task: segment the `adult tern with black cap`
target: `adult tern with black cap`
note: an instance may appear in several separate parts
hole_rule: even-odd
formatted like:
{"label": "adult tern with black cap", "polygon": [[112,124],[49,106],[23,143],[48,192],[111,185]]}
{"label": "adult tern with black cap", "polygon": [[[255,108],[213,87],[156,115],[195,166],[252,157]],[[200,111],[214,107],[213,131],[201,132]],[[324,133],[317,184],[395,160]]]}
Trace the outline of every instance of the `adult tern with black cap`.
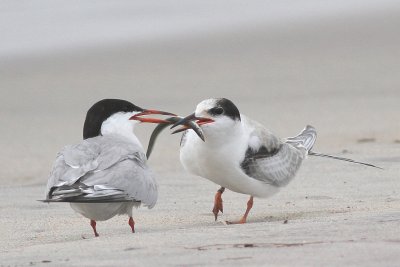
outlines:
{"label": "adult tern with black cap", "polygon": [[[95,235],[99,236],[96,227],[96,221],[108,220],[116,215],[128,214],[129,218],[128,222],[133,233],[135,231],[132,215],[132,208],[142,205],[152,208],[157,202],[157,185],[154,175],[147,165],[147,160],[142,146],[133,131],[137,121],[129,119],[138,113],[145,114],[175,115],[171,113],[155,110],[149,110],[143,109],[127,101],[118,99],[105,99],[96,103],[88,110],[83,129],[83,136],[84,140],[77,144],[67,146],[58,153],[47,185],[45,202],[69,202],[72,209],[89,219]],[[142,122],[159,123],[169,123],[168,121],[152,118],[142,118]]]}
{"label": "adult tern with black cap", "polygon": [[[191,173],[205,178],[221,186],[215,195],[213,212],[217,221],[218,212],[223,212],[222,194],[226,188],[239,193],[250,195],[245,213],[239,221],[233,223],[245,223],[250,210],[253,205],[253,197],[265,198],[277,193],[279,189],[287,185],[294,177],[304,159],[309,155],[328,157],[374,167],[376,166],[344,158],[311,152],[317,136],[315,128],[307,125],[297,136],[281,140],[259,123],[241,114],[233,102],[224,98],[206,99],[198,104],[194,113],[176,122],[172,128],[181,125],[188,125],[188,121],[197,122],[201,128],[205,140],[201,140],[194,131],[185,131],[181,139],[180,158],[181,162],[186,170]],[[189,128],[184,126],[175,133]]]}

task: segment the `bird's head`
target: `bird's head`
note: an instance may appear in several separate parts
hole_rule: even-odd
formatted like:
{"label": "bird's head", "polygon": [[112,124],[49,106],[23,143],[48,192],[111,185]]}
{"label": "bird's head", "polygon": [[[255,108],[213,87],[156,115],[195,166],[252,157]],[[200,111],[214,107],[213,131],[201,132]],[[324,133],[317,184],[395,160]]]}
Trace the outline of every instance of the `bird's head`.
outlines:
{"label": "bird's head", "polygon": [[[176,116],[174,114],[158,110],[148,109],[144,109],[135,105],[128,101],[119,99],[104,99],[97,102],[88,110],[84,124],[83,131],[83,138],[85,139],[105,134],[111,132],[121,132],[125,131],[129,132],[133,132],[133,124],[137,123],[137,120],[129,120],[138,113],[145,114],[155,114]],[[143,118],[141,121],[153,123],[171,123],[164,120],[153,118]]]}
{"label": "bird's head", "polygon": [[241,120],[240,112],[233,102],[225,98],[213,98],[204,100],[197,105],[195,112],[187,116],[179,121],[172,126],[185,125],[190,121],[194,121],[201,127],[203,131],[205,136],[209,136],[222,133],[226,134],[236,126]]}

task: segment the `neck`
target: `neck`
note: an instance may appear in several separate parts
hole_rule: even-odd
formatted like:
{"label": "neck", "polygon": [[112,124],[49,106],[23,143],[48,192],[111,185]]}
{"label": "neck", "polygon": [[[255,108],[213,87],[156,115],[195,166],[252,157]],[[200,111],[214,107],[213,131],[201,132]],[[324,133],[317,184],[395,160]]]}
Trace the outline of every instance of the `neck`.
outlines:
{"label": "neck", "polygon": [[106,135],[117,134],[125,137],[129,139],[133,142],[136,142],[140,144],[140,143],[137,138],[133,131],[135,122],[128,119],[135,113],[124,113],[120,112],[113,115],[103,122],[101,128],[101,134],[105,136]]}
{"label": "neck", "polygon": [[233,127],[230,127],[229,130],[225,129],[213,129],[208,131],[208,129],[204,129],[205,139],[205,144],[212,146],[218,146],[220,147],[226,145],[224,144],[229,144],[232,142],[236,142],[241,140],[245,133],[243,127],[243,126],[240,122],[234,124]]}

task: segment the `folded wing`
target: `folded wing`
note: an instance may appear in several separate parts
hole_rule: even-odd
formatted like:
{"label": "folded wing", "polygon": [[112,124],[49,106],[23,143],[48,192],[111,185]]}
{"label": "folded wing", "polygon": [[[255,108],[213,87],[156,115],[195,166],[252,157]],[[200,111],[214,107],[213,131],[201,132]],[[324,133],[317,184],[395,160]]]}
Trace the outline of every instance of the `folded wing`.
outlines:
{"label": "folded wing", "polygon": [[49,178],[46,193],[46,201],[51,202],[71,202],[94,203],[117,202],[140,202],[149,207],[153,207],[157,199],[157,185],[152,173],[148,168],[146,164],[146,158],[140,146],[123,137],[115,135],[109,136],[101,136],[87,139],[76,145],[68,146],[63,149],[57,156],[54,166]]}
{"label": "folded wing", "polygon": [[245,157],[241,164],[242,170],[249,176],[253,178],[275,186],[280,187],[287,185],[295,175],[308,152],[312,147],[316,138],[316,134],[315,129],[311,126],[307,126],[298,136],[289,138],[285,141],[280,140],[261,125],[252,121],[248,123],[254,128],[250,135],[250,141],[249,146],[246,152]]}

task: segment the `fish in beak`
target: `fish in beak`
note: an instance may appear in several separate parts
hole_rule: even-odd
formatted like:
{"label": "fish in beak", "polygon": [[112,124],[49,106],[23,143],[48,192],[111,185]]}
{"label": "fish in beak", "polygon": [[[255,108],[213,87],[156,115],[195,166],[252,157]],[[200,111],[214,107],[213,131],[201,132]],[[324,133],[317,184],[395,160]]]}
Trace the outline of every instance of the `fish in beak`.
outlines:
{"label": "fish in beak", "polygon": [[[172,125],[171,128],[172,129],[180,125],[183,125],[183,127],[179,129],[174,131],[172,134],[180,132],[188,129],[191,128],[194,130],[191,126],[194,121],[197,127],[202,125],[214,122],[214,120],[209,118],[201,117],[197,117],[194,112],[191,114],[181,119]],[[198,134],[200,138],[204,141],[204,136],[203,138]]]}
{"label": "fish in beak", "polygon": [[[194,114],[188,116],[184,118],[178,116],[172,113],[156,110],[148,110],[148,109],[136,114],[129,119],[132,120],[136,120],[142,122],[148,123],[167,124],[174,124],[171,128],[175,127],[179,125],[183,125],[183,127],[173,132],[173,134],[176,133],[181,132],[188,129],[193,129],[200,138],[204,141],[204,136],[202,131],[199,125],[206,123],[214,121],[206,118],[198,118],[194,116]],[[144,118],[141,116],[150,115],[150,114],[167,115],[174,116],[164,120],[162,119],[152,118]],[[195,119],[198,122],[194,122]]]}
{"label": "fish in beak", "polygon": [[[136,114],[129,119],[131,120],[135,120],[146,123],[154,123],[159,124],[154,130],[150,138],[148,147],[146,155],[148,159],[154,147],[155,141],[158,136],[167,126],[171,124],[183,125],[183,127],[179,129],[174,131],[172,134],[176,133],[181,132],[188,129],[193,129],[200,138],[204,141],[204,135],[202,130],[196,122],[187,118],[184,122],[180,122],[186,118],[179,117],[172,113],[156,110],[148,110],[148,109]],[[149,118],[145,118],[141,116],[150,115],[152,114],[163,115],[168,115],[173,116],[165,119]]]}

